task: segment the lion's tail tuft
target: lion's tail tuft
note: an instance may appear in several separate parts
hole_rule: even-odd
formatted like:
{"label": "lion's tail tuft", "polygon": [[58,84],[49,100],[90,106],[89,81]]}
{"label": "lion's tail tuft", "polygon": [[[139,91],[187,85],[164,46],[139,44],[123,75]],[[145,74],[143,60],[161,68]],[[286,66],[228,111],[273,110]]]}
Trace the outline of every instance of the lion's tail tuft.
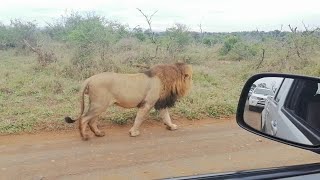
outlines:
{"label": "lion's tail tuft", "polygon": [[74,120],[73,119],[69,117],[65,117],[65,122],[69,123],[73,123],[78,120],[82,118],[81,117],[84,111],[84,94],[85,94],[87,90],[87,86],[89,82],[90,78],[87,78],[89,79],[85,80],[83,84],[80,92],[81,94],[81,100],[80,102],[81,110],[80,114],[78,118]]}
{"label": "lion's tail tuft", "polygon": [[69,117],[65,117],[65,121],[68,123],[73,123],[77,120],[74,120]]}

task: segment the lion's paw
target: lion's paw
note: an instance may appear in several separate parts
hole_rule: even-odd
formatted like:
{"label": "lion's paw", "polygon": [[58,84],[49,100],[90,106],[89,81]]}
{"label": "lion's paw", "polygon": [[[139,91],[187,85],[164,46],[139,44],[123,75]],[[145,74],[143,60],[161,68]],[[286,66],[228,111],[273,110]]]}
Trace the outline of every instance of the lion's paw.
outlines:
{"label": "lion's paw", "polygon": [[100,137],[101,137],[105,136],[105,132],[98,132],[100,133],[95,133],[95,136]]}
{"label": "lion's paw", "polygon": [[134,137],[139,135],[141,133],[137,130],[130,130],[129,132],[131,137]]}
{"label": "lion's paw", "polygon": [[167,126],[167,129],[173,131],[173,130],[177,130],[178,128],[179,127],[175,124],[170,125],[172,126]]}
{"label": "lion's paw", "polygon": [[172,124],[171,126],[171,130],[177,130],[178,128],[179,127],[175,124]]}
{"label": "lion's paw", "polygon": [[89,135],[86,134],[82,136],[82,140],[84,141],[88,141],[89,139]]}

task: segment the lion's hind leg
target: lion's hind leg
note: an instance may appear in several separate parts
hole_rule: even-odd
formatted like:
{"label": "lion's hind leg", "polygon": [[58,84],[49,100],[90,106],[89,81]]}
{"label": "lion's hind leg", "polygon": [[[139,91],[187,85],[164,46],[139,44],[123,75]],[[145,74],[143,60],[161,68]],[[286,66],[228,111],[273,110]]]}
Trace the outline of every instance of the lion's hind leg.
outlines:
{"label": "lion's hind leg", "polygon": [[[90,105],[88,112],[80,119],[79,126],[80,134],[83,140],[87,140],[89,139],[89,135],[86,133],[86,129],[88,125],[89,124],[90,129],[93,127],[95,128],[95,124],[94,122],[97,117],[105,110],[106,106],[102,105],[94,104],[96,105]],[[103,133],[102,134],[99,130],[98,134],[101,136]],[[91,123],[90,125],[89,123],[90,121],[92,122],[93,120],[93,124]],[[95,130],[99,129],[97,128],[97,126]]]}
{"label": "lion's hind leg", "polygon": [[99,130],[97,125],[97,121],[98,117],[94,117],[96,118],[92,118],[89,122],[89,127],[91,131],[96,135],[94,136],[101,137],[105,136],[105,133],[104,132]]}

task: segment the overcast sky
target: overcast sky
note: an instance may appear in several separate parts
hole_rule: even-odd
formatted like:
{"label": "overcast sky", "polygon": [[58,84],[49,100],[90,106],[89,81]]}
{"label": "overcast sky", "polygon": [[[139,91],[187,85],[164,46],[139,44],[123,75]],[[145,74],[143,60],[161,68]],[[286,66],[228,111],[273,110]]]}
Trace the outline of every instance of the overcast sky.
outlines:
{"label": "overcast sky", "polygon": [[153,28],[156,30],[164,30],[176,23],[181,23],[185,24],[192,30],[199,31],[199,25],[201,22],[203,31],[218,32],[249,31],[258,29],[266,31],[279,29],[283,23],[283,30],[288,30],[288,23],[302,29],[302,20],[308,27],[320,27],[320,0],[300,0],[296,1],[290,0],[192,0],[159,0],[155,1],[139,0],[79,0],[75,1],[69,0],[0,0],[0,19],[3,23],[8,24],[12,18],[20,18],[26,20],[37,20],[38,24],[42,25],[72,10],[84,12],[93,11],[100,15],[102,15],[109,19],[116,20],[124,24],[128,24],[132,28],[138,25],[146,29],[147,25],[144,19],[136,8],[140,8],[147,14],[151,14],[155,11],[158,10],[153,19]]}

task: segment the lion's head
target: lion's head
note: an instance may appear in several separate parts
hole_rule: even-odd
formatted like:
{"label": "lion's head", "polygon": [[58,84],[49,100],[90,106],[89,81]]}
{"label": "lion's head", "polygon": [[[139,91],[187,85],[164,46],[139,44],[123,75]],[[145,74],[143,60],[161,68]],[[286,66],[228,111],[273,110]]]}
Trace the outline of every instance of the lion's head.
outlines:
{"label": "lion's head", "polygon": [[173,64],[169,64],[157,65],[152,67],[147,71],[144,73],[150,77],[154,77],[154,76],[158,77],[161,81],[162,85],[162,90],[159,99],[156,103],[155,105],[155,109],[161,109],[169,107],[173,107],[177,99],[181,97],[186,96],[189,92],[192,86],[192,77],[193,73],[192,66],[184,63],[177,63]]}

